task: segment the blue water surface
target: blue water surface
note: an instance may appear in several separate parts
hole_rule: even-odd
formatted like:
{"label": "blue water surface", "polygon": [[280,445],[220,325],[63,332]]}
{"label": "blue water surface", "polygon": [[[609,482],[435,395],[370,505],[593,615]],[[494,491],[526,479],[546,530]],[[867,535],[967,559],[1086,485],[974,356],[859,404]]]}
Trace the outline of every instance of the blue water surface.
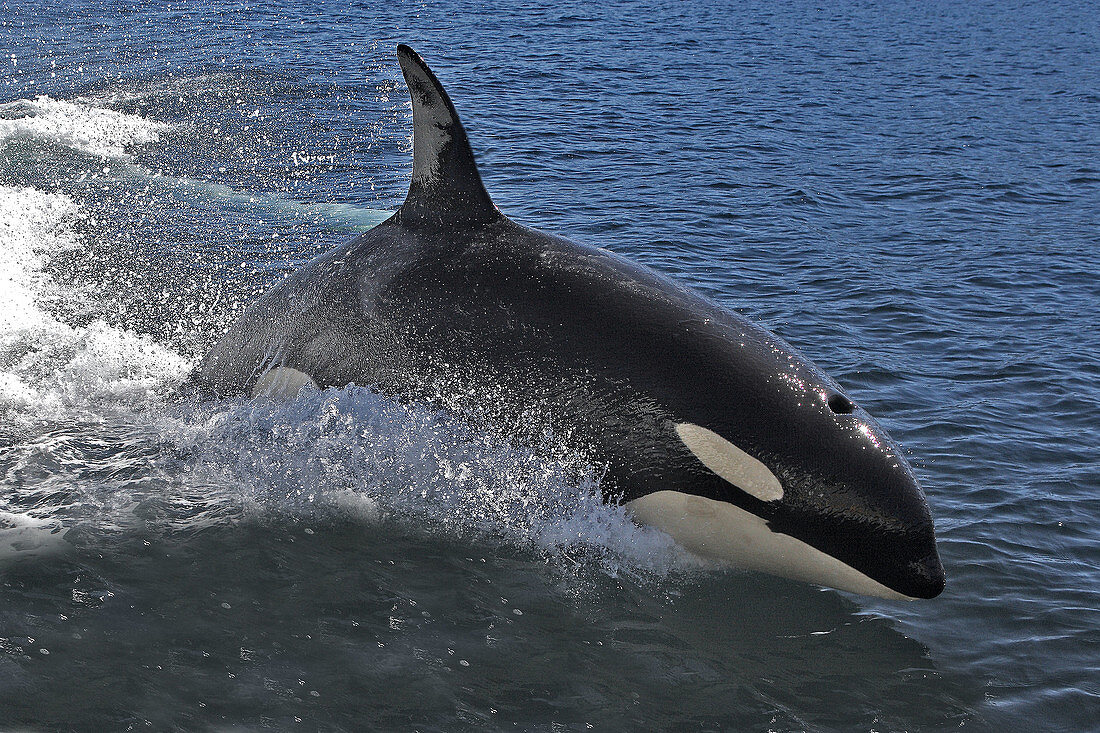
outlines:
{"label": "blue water surface", "polygon": [[[1100,14],[1090,2],[795,3],[245,2],[6,2],[0,10],[0,240],[12,255],[0,259],[0,418],[0,727],[38,730],[204,729],[409,730],[1095,730],[1100,714]],[[442,79],[461,114],[494,202],[516,221],[615,251],[649,264],[777,332],[830,373],[904,446],[932,505],[949,584],[939,599],[909,604],[866,599],[754,574],[689,569],[664,539],[590,499],[591,471],[551,444],[525,447],[489,441],[420,407],[394,404],[365,389],[331,391],[288,405],[180,405],[168,395],[239,310],[294,266],[380,221],[403,201],[411,167],[410,108],[393,52],[400,41],[416,47]]]}

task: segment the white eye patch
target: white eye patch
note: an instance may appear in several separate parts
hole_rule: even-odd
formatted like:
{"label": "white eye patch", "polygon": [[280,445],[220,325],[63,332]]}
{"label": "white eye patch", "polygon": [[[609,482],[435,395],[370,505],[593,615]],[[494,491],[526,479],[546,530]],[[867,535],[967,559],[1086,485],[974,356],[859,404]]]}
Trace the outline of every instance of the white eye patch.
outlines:
{"label": "white eye patch", "polygon": [[749,494],[763,501],[777,501],[783,498],[784,493],[780,481],[764,464],[713,431],[691,423],[677,423],[676,429],[677,434],[683,443],[702,464],[720,477]]}

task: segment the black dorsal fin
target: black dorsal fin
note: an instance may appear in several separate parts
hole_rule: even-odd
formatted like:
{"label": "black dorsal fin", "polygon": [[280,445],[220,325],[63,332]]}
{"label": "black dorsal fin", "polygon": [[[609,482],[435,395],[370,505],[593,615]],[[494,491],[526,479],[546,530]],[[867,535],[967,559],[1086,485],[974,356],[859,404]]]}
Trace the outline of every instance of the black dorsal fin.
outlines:
{"label": "black dorsal fin", "polygon": [[398,45],[397,56],[412,99],[413,127],[413,170],[409,192],[398,213],[399,222],[409,226],[446,226],[487,223],[501,217],[483,185],[464,129],[450,99],[437,78],[418,54],[407,45]]}

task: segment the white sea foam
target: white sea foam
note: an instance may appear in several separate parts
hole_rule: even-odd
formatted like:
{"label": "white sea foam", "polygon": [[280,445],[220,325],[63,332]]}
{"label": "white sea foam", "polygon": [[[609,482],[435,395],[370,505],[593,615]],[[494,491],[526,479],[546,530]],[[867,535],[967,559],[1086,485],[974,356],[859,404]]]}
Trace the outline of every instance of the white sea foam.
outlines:
{"label": "white sea foam", "polygon": [[41,192],[33,188],[0,186],[0,409],[8,420],[32,421],[62,417],[71,409],[86,409],[102,402],[146,402],[161,386],[175,382],[187,371],[186,360],[150,339],[97,321],[83,326],[71,326],[51,315],[46,305],[51,298],[66,297],[44,269],[50,255],[81,246],[75,225],[81,215],[80,207],[68,196]]}
{"label": "white sea foam", "polygon": [[302,394],[290,401],[255,400],[167,421],[157,430],[191,458],[190,474],[210,486],[233,486],[255,517],[337,515],[370,525],[390,520],[479,541],[488,540],[537,552],[561,568],[599,567],[608,574],[646,572],[661,575],[673,568],[688,568],[692,563],[663,532],[636,526],[621,508],[602,501],[598,474],[586,460],[549,435],[531,444],[516,444],[493,431],[429,408],[396,402],[364,388],[350,388]]}
{"label": "white sea foam", "polygon": [[115,159],[127,157],[130,148],[160,140],[160,136],[170,128],[166,123],[95,106],[87,102],[58,100],[45,95],[30,99],[24,99],[0,105],[0,143],[10,140],[29,139],[61,145],[92,156]]}
{"label": "white sea foam", "polygon": [[39,519],[28,515],[0,510],[0,562],[16,558],[27,558],[47,556],[64,552],[68,546],[62,541],[67,531],[58,520],[50,519]]}

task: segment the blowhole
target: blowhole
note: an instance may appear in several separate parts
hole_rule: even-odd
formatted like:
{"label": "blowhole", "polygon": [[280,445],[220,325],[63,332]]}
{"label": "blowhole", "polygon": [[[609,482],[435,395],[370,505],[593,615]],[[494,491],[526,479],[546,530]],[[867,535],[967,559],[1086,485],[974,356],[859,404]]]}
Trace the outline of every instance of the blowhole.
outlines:
{"label": "blowhole", "polygon": [[854,405],[848,398],[841,394],[836,393],[829,396],[827,400],[828,406],[833,413],[838,414],[851,414],[854,409]]}

